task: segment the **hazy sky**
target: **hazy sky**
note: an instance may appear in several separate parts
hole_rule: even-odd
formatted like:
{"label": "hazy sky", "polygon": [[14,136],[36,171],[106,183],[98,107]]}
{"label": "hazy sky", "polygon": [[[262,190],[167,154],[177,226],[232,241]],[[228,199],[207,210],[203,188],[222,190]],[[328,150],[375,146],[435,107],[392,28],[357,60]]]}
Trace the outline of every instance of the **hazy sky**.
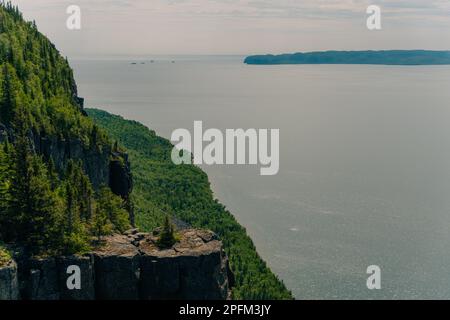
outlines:
{"label": "hazy sky", "polygon": [[[450,49],[450,0],[241,0],[12,0],[18,5],[28,20],[36,20],[38,26],[57,46],[63,54],[73,58],[87,56],[118,55],[187,54],[233,54],[270,53],[336,49],[410,49],[414,48],[437,49]],[[369,4],[379,5],[382,10],[382,31],[369,31],[366,27],[366,9]],[[82,11],[82,30],[72,32],[66,28],[66,8],[73,4],[80,6]]]}

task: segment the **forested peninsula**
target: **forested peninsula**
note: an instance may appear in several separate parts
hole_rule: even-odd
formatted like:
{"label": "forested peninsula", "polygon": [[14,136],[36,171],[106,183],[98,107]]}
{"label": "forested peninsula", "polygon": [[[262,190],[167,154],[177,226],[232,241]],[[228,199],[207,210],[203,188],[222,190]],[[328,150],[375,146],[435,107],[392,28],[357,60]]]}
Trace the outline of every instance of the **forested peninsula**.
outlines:
{"label": "forested peninsula", "polygon": [[329,51],[313,52],[273,55],[269,54],[265,55],[253,55],[245,58],[244,63],[251,65],[271,65],[294,64],[360,64],[383,65],[450,65],[450,51],[413,50],[383,50],[381,51]]}

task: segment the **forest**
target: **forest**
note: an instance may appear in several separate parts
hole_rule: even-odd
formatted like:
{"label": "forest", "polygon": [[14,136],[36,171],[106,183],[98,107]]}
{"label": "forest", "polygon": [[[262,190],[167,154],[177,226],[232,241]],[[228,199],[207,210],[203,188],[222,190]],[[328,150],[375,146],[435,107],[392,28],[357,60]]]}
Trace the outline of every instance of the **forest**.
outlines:
{"label": "forest", "polygon": [[0,140],[0,242],[13,243],[24,247],[29,255],[40,255],[80,253],[90,250],[96,237],[122,231],[129,227],[128,214],[122,199],[112,193],[107,185],[94,190],[89,178],[85,173],[81,162],[75,158],[66,162],[63,170],[57,170],[52,158],[46,158],[37,152],[32,137],[55,137],[61,141],[79,139],[86,148],[99,148],[111,144],[107,136],[82,112],[77,100],[76,86],[70,66],[46,37],[39,33],[34,22],[26,22],[17,8],[7,3],[0,5],[0,128],[2,133]]}

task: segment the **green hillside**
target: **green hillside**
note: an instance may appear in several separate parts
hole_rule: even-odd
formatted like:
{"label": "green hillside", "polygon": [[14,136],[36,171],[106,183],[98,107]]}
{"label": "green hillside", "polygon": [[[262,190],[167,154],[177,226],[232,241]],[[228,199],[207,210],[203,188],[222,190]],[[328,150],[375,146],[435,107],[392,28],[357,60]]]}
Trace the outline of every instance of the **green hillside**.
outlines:
{"label": "green hillside", "polygon": [[129,152],[134,180],[133,199],[135,206],[137,225],[142,229],[148,231],[162,223],[166,212],[196,227],[211,229],[221,237],[230,260],[231,267],[235,276],[236,285],[233,291],[234,299],[291,299],[292,295],[283,284],[271,271],[258,254],[252,241],[247,234],[245,230],[225,207],[215,199],[211,190],[207,175],[197,167],[192,165],[183,165],[177,166],[172,163],[170,157],[172,145],[169,141],[158,136],[152,131],[138,122],[126,120],[119,116],[112,115],[104,111],[93,109],[87,109],[88,114],[114,139]]}
{"label": "green hillside", "polygon": [[[3,1],[0,5],[0,242],[19,245],[30,255],[69,254],[82,252],[91,249],[93,236],[99,236],[123,230],[129,226],[127,213],[121,198],[113,194],[107,185],[94,190],[90,179],[83,170],[89,165],[93,172],[108,169],[109,150],[102,154],[101,149],[110,150],[111,146],[107,137],[82,110],[82,101],[77,96],[77,91],[71,68],[49,40],[37,30],[35,23],[25,21],[17,8]],[[81,155],[88,155],[91,163],[87,165],[80,157],[75,157],[75,150]],[[103,163],[97,159],[106,159]]]}

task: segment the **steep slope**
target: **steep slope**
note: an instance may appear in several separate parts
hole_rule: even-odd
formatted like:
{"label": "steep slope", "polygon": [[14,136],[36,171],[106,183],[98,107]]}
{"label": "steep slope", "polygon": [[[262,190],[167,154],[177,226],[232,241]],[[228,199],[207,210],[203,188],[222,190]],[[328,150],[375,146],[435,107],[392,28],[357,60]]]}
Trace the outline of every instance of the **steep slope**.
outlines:
{"label": "steep slope", "polygon": [[[38,31],[35,23],[24,21],[18,9],[8,4],[0,6],[0,142],[7,140],[13,141],[15,135],[14,120],[20,113],[27,127],[28,133],[36,152],[42,154],[47,159],[52,158],[57,169],[60,173],[64,171],[67,163],[71,159],[78,159],[82,161],[82,166],[95,188],[103,185],[108,185],[111,179],[110,165],[111,143],[108,138],[85,114],[83,110],[83,99],[77,96],[77,89],[72,70],[67,62],[49,40]],[[120,177],[122,173],[112,172]]]}
{"label": "steep slope", "polygon": [[137,225],[143,229],[150,230],[161,223],[165,212],[169,213],[195,227],[211,229],[219,235],[224,244],[225,250],[229,256],[231,268],[235,276],[235,286],[233,290],[233,297],[237,299],[291,299],[292,295],[283,284],[271,271],[257,253],[254,245],[244,229],[226,208],[215,199],[211,190],[207,175],[197,167],[192,165],[185,165],[177,166],[172,163],[170,157],[172,145],[168,140],[157,136],[154,132],[137,122],[126,120],[119,116],[112,115],[104,111],[92,109],[86,109],[87,113],[113,138],[118,141],[120,145],[126,148],[129,154],[134,178],[134,187],[132,196],[135,207]]}
{"label": "steep slope", "polygon": [[26,22],[17,8],[8,3],[0,2],[0,240],[24,246],[27,254],[77,253],[90,249],[91,236],[108,234],[112,232],[125,230],[129,225],[127,209],[131,208],[128,196],[132,187],[131,175],[126,155],[114,148],[106,134],[89,119],[83,109],[83,100],[77,96],[77,90],[71,68],[49,40],[38,31],[35,23]]}

